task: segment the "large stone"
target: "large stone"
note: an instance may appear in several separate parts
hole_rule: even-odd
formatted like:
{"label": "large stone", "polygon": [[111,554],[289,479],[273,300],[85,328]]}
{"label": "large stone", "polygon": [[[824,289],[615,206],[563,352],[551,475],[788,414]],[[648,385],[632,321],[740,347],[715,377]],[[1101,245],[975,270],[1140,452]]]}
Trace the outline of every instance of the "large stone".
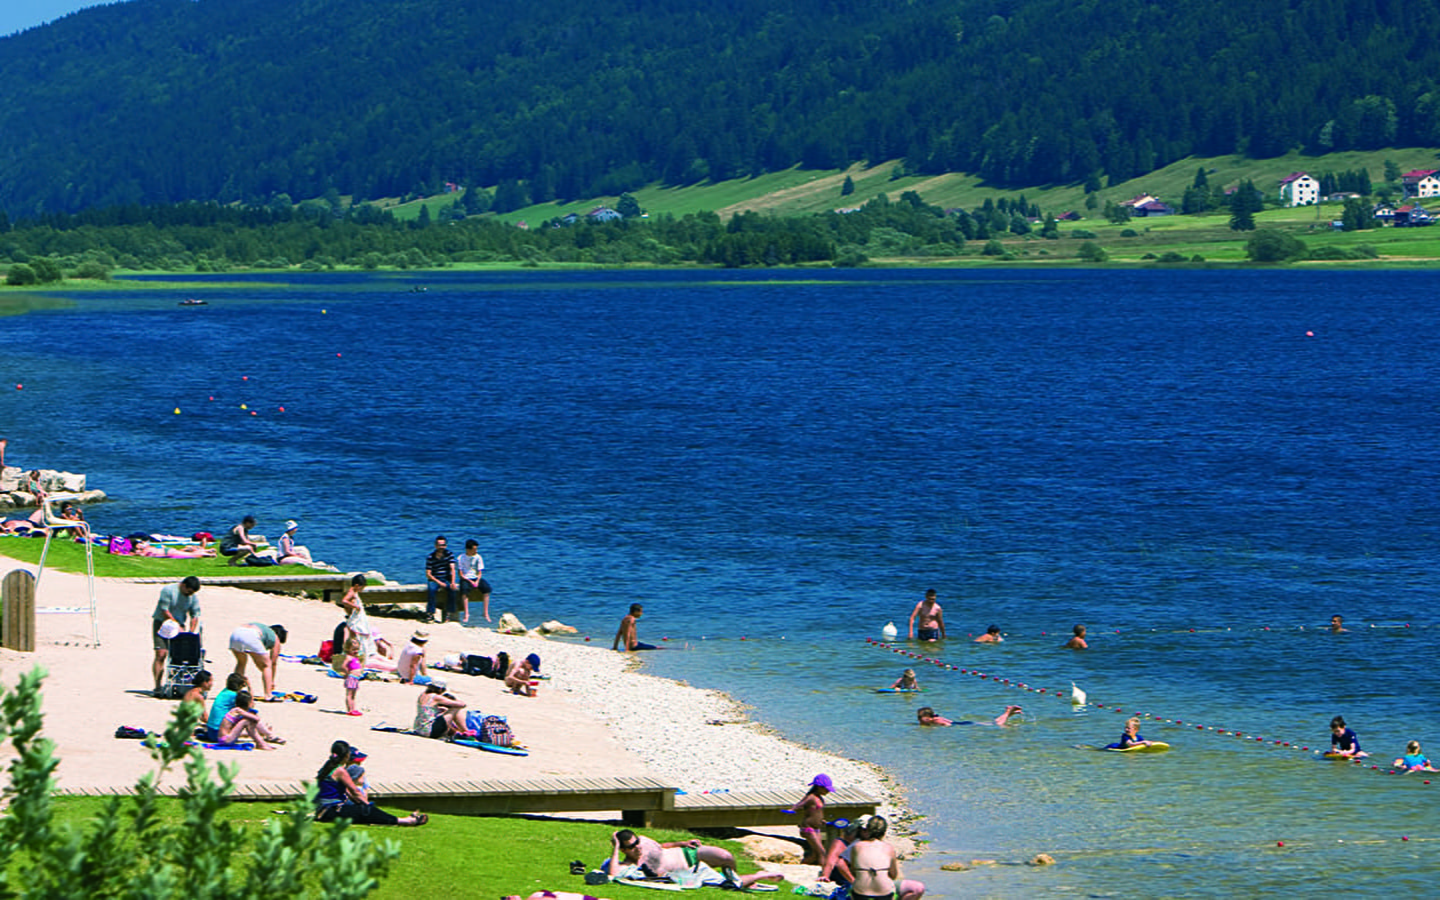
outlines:
{"label": "large stone", "polygon": [[803,857],[802,848],[793,842],[771,836],[752,834],[738,838],[737,841],[745,847],[747,854],[758,862],[799,863]]}
{"label": "large stone", "polygon": [[513,613],[507,612],[501,615],[496,625],[496,631],[507,634],[525,634],[527,630],[521,621]]}
{"label": "large stone", "polygon": [[538,630],[543,634],[562,633],[572,634],[578,633],[578,629],[558,621],[559,620],[548,620],[540,625]]}
{"label": "large stone", "polygon": [[1046,866],[1055,864],[1055,859],[1049,855],[1044,853],[1040,853],[1027,862],[1031,866]]}

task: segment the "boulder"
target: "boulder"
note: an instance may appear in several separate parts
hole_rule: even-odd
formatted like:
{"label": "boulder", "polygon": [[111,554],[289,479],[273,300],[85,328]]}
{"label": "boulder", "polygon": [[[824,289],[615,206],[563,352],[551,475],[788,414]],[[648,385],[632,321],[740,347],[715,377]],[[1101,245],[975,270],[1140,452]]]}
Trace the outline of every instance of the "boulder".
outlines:
{"label": "boulder", "polygon": [[506,634],[525,634],[527,630],[521,621],[513,613],[507,612],[501,615],[496,625],[495,631]]}
{"label": "boulder", "polygon": [[539,625],[539,630],[543,633],[547,634],[556,633],[564,633],[571,634],[578,633],[578,629],[573,626],[570,626],[556,620],[549,620]]}
{"label": "boulder", "polygon": [[752,834],[738,838],[737,842],[744,846],[748,855],[758,862],[799,863],[803,857],[803,849],[791,841],[766,835]]}
{"label": "boulder", "polygon": [[1031,866],[1046,866],[1055,864],[1055,859],[1049,855],[1044,853],[1040,853],[1027,862]]}
{"label": "boulder", "polygon": [[966,871],[971,867],[966,864],[961,862],[948,862],[941,865],[940,868],[943,871]]}

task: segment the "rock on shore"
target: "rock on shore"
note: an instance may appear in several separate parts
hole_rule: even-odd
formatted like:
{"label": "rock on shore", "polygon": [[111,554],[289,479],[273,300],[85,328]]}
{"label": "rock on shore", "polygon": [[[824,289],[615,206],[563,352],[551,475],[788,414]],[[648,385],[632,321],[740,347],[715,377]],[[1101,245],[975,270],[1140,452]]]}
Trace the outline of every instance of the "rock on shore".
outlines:
{"label": "rock on shore", "polygon": [[[96,502],[104,500],[106,496],[103,491],[86,489],[86,475],[61,471],[42,469],[40,473],[40,484],[45,491],[53,493],[71,493],[79,495],[78,503]],[[0,470],[0,509],[32,508],[37,506],[36,496],[20,489],[27,470],[19,467],[8,466]]]}

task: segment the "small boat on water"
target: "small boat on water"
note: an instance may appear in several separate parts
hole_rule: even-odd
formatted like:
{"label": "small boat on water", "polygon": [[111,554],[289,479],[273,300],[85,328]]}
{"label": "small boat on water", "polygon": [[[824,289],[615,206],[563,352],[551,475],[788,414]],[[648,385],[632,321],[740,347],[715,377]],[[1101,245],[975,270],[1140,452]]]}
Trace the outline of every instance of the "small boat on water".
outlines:
{"label": "small boat on water", "polygon": [[176,305],[185,306],[198,306],[209,305],[207,300],[195,298],[188,298],[181,301]]}

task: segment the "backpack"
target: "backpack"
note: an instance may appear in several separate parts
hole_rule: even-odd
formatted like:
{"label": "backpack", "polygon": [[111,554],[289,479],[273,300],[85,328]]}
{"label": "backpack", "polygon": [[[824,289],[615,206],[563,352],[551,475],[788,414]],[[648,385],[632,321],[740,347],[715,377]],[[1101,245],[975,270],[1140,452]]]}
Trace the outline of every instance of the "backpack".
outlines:
{"label": "backpack", "polygon": [[507,652],[502,651],[497,654],[490,676],[491,677],[500,680],[504,679],[510,667],[509,656]]}
{"label": "backpack", "polygon": [[112,536],[109,540],[107,549],[109,553],[120,555],[129,555],[134,553],[133,544],[130,538],[124,538],[117,536]]}
{"label": "backpack", "polygon": [[328,639],[321,642],[318,657],[326,663],[331,663],[334,652],[334,643],[333,639]]}
{"label": "backpack", "polygon": [[513,735],[505,719],[499,716],[490,715],[484,717],[481,725],[479,741],[486,743],[504,747],[512,747]]}

